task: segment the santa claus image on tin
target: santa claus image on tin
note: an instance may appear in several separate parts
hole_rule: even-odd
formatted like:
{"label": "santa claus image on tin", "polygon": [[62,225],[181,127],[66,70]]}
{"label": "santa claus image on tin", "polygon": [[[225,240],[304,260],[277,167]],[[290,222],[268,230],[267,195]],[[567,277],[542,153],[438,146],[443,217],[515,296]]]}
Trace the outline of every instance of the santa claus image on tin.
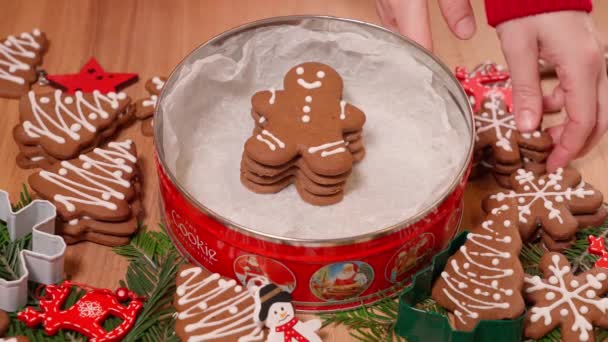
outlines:
{"label": "santa claus image on tin", "polygon": [[416,266],[423,264],[423,262],[433,250],[432,247],[434,239],[431,234],[425,233],[418,238],[403,246],[392,259],[393,260],[388,263],[393,265],[390,271],[389,280],[394,283],[406,279],[414,270]]}
{"label": "santa claus image on tin", "polygon": [[326,266],[315,273],[311,280],[311,291],[318,297],[323,300],[332,301],[345,300],[354,298],[362,294],[370,285],[374,277],[372,268],[367,263],[353,261],[349,262],[339,263]]}
{"label": "santa claus image on tin", "polygon": [[237,278],[241,283],[242,285],[246,286],[251,279],[258,278],[264,278],[280,287],[284,290],[290,292],[296,287],[295,275],[284,265],[276,260],[256,255],[251,255],[243,255],[237,258],[234,263],[234,271]]}

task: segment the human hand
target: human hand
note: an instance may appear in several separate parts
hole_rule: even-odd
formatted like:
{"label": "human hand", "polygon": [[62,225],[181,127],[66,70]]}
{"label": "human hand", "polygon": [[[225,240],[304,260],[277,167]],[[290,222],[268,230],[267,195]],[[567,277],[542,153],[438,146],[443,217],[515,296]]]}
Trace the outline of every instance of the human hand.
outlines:
{"label": "human hand", "polygon": [[[428,11],[428,0],[377,0],[376,3],[377,12],[383,25],[391,30],[396,31],[418,43],[429,50],[433,50],[432,36]],[[472,37],[476,29],[475,21],[472,9],[469,0],[439,0],[441,11],[448,25],[454,34],[462,39],[468,39]]]}
{"label": "human hand", "polygon": [[[543,14],[511,20],[497,26],[497,30],[511,75],[513,90],[514,114],[519,130],[525,132],[537,129],[539,125],[544,111],[560,110],[565,106],[567,117],[562,124],[547,129],[553,138],[555,146],[547,161],[547,170],[551,171],[567,165],[569,161],[583,155],[596,144],[608,128],[608,83],[602,45],[600,38],[594,27],[590,16],[586,12],[563,11]],[[543,97],[540,82],[538,63],[539,57],[555,66],[559,82],[552,95]]]}

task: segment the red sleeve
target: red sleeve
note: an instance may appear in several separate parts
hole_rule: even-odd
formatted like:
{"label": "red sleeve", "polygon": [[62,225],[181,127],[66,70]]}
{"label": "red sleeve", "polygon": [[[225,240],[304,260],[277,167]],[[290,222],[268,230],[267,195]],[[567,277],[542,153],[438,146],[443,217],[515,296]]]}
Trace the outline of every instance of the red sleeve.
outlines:
{"label": "red sleeve", "polygon": [[485,0],[486,11],[488,22],[491,26],[495,26],[503,22],[513,19],[549,12],[569,10],[583,11],[590,12],[592,9],[592,0]]}

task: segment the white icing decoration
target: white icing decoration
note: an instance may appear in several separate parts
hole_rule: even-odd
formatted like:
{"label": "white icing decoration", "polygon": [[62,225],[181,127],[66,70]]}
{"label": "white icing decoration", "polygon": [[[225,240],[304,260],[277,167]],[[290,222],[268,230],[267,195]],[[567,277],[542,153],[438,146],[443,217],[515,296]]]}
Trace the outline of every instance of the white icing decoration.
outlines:
{"label": "white icing decoration", "polygon": [[275,102],[276,96],[276,92],[275,88],[270,88],[269,90],[271,93],[271,97],[269,99],[269,104],[274,104]]}
{"label": "white icing decoration", "polygon": [[346,101],[342,100],[340,102],[340,110],[341,108],[340,115],[340,119],[343,120],[346,118],[345,111],[345,109]]}
{"label": "white icing decoration", "polygon": [[303,67],[297,67],[296,72],[298,75],[302,75],[304,72],[304,71]]}
{"label": "white icing decoration", "polygon": [[309,113],[311,110],[310,106],[306,105],[307,106],[304,106],[302,110],[303,110],[304,113]]}
{"label": "white icing decoration", "polygon": [[262,116],[258,119],[258,123],[262,124],[263,123],[266,121],[266,118]]}
{"label": "white icing decoration", "polygon": [[301,78],[298,78],[297,81],[298,84],[302,87],[310,90],[318,88],[322,86],[322,83],[319,81],[318,80],[311,83],[308,82]]}
{"label": "white icing decoration", "polygon": [[[126,164],[126,160],[136,164],[137,158],[129,152],[132,141],[128,140],[122,142],[111,142],[106,149],[96,148],[92,151],[101,159],[97,160],[83,154],[78,157],[83,163],[81,168],[68,161],[61,161],[61,167],[56,174],[45,170],[38,172],[41,177],[63,189],[73,195],[54,194],[53,200],[64,205],[68,211],[73,212],[77,209],[74,203],[103,207],[113,211],[117,209],[116,204],[109,201],[112,197],[122,201],[126,197],[120,190],[128,189],[132,186],[129,178],[122,176],[134,172],[133,168]],[[65,177],[70,171],[79,178],[78,179]]]}
{"label": "white icing decoration", "polygon": [[[83,109],[88,109],[103,119],[107,119],[109,115],[102,106],[102,101],[107,103],[114,109],[118,108],[119,104],[116,93],[112,97],[111,93],[104,95],[97,91],[93,91],[93,103],[88,102],[84,97],[82,92],[79,91],[75,92],[77,113],[67,107],[62,99],[63,93],[61,90],[55,90],[54,95],[54,111],[51,115],[39,105],[37,101],[43,102],[43,97],[37,100],[36,95],[33,91],[28,92],[28,97],[32,113],[34,117],[33,121],[25,120],[22,125],[24,130],[27,135],[33,138],[38,138],[45,136],[59,144],[64,144],[67,138],[77,141],[80,140],[80,135],[71,129],[72,125],[68,125],[65,119],[69,119],[90,132],[95,132],[97,128],[88,121]],[[51,128],[58,130],[58,134],[52,131]],[[60,135],[62,132],[66,137]]]}
{"label": "white icing decoration", "polygon": [[[601,284],[598,275],[588,274],[586,276],[587,283],[579,284],[581,286],[572,289],[568,288],[564,276],[570,273],[571,268],[567,266],[559,267],[560,258],[558,254],[554,254],[551,259],[552,264],[548,266],[548,270],[554,275],[550,276],[558,281],[546,284],[539,276],[526,276],[524,281],[530,285],[526,290],[527,294],[542,290],[551,291],[555,296],[548,300],[557,299],[546,306],[533,306],[530,310],[530,321],[536,322],[542,319],[544,325],[551,325],[553,320],[552,313],[556,308],[562,307],[559,312],[559,316],[566,317],[573,314],[573,322],[571,327],[564,327],[564,329],[569,329],[573,332],[579,332],[579,341],[585,341],[589,340],[593,327],[592,323],[583,315],[589,312],[587,305],[594,306],[605,315],[608,309],[608,298],[596,298],[596,292],[588,288],[602,288]],[[587,296],[581,296],[583,292]],[[606,275],[602,277],[605,280]]]}
{"label": "white icing decoration", "polygon": [[327,151],[322,151],[321,153],[321,157],[325,157],[330,156],[334,154],[346,152],[347,151],[346,148],[342,147],[340,147],[335,149]]}
{"label": "white icing decoration", "polygon": [[583,198],[594,194],[594,190],[584,189],[584,183],[579,184],[576,188],[567,187],[564,191],[558,183],[563,179],[563,169],[559,168],[553,173],[547,175],[547,180],[543,185],[537,177],[532,172],[521,169],[517,170],[516,179],[520,185],[523,185],[524,192],[516,193],[514,190],[507,193],[498,193],[490,197],[500,202],[510,198],[516,198],[518,202],[519,221],[526,224],[531,215],[531,206],[538,200],[543,201],[543,207],[548,210],[547,218],[556,220],[560,223],[563,223],[562,213],[559,209],[554,207],[554,203],[562,203],[565,199],[570,200],[574,197]]}
{"label": "white icing decoration", "polygon": [[305,101],[308,103],[310,103],[312,101],[312,97],[309,95],[305,97]]}
{"label": "white icing decoration", "polygon": [[47,104],[51,101],[50,100],[48,97],[44,96],[39,98],[40,102],[40,103]]}
{"label": "white icing decoration", "polygon": [[308,115],[303,115],[301,118],[302,122],[306,123],[310,122],[310,116]]}
{"label": "white icing decoration", "polygon": [[[279,147],[280,148],[285,148],[285,143],[278,138],[267,130],[263,130],[261,133],[256,136],[256,139],[260,141],[265,143],[272,151],[276,150],[276,147],[275,142]],[[271,139],[267,139],[262,136],[262,135],[268,136]]]}
{"label": "white icing decoration", "polygon": [[157,76],[156,76],[151,79],[152,82],[155,86],[157,90],[161,90],[163,87],[165,83]]}
{"label": "white icing decoration", "polygon": [[45,159],[43,158],[45,157],[39,156],[36,156],[29,158],[32,162],[37,162]]}
{"label": "white icing decoration", "polygon": [[490,112],[484,112],[481,116],[475,115],[474,120],[483,123],[477,128],[476,132],[477,136],[484,132],[491,130],[494,130],[497,139],[496,146],[500,147],[507,151],[513,151],[510,140],[514,131],[517,130],[515,126],[509,123],[514,117],[510,113],[506,115],[503,111],[499,111],[502,97],[499,93],[493,92],[489,94],[490,101],[485,103],[484,108]]}
{"label": "white icing decoration", "polygon": [[[500,267],[501,260],[507,261],[512,258],[511,253],[504,251],[512,247],[510,243],[511,239],[507,240],[501,226],[496,227],[494,220],[487,220],[481,224],[481,231],[467,234],[467,243],[459,248],[466,261],[462,262],[462,269],[466,270],[472,266],[484,271],[485,274],[478,274],[471,272],[463,272],[457,260],[451,259],[445,271],[440,274],[446,286],[442,290],[446,297],[458,307],[453,313],[457,319],[464,323],[471,319],[479,318],[479,312],[483,310],[491,311],[509,308],[510,304],[503,299],[503,295],[508,297],[513,294],[512,289],[499,287],[499,280],[506,278],[514,274],[514,269],[506,267]],[[461,290],[469,286],[477,286],[472,292],[482,298],[472,296]],[[505,249],[501,250],[490,246],[491,241],[504,245]],[[456,296],[465,299],[461,301],[456,300]],[[482,262],[483,258],[489,262]]]}
{"label": "white icing decoration", "polygon": [[[36,57],[36,53],[30,49],[39,50],[41,47],[30,33],[24,32],[19,37],[13,36],[8,36],[0,45],[0,78],[11,82],[23,85],[25,82],[25,78],[14,75],[19,71],[31,70],[31,66],[23,61],[24,59],[28,59],[32,60]],[[39,30],[37,35],[40,35]]]}
{"label": "white icing decoration", "polygon": [[316,74],[317,77],[321,79],[325,77],[325,72],[323,71],[318,71]]}
{"label": "white icing decoration", "polygon": [[[184,331],[190,334],[188,341],[193,342],[212,340],[219,340],[236,334],[243,335],[238,341],[259,341],[265,336],[261,325],[255,322],[253,318],[254,304],[250,293],[237,286],[235,280],[224,280],[217,274],[212,274],[195,284],[194,279],[202,273],[202,269],[198,267],[192,267],[179,272],[179,277],[187,278],[176,290],[179,305],[193,304],[177,315],[177,320],[189,320],[190,323],[185,326]],[[238,305],[250,299],[252,304],[239,311]],[[209,305],[213,299],[228,294],[225,300]],[[196,331],[200,329],[208,330],[202,334]],[[197,320],[196,317],[204,315],[205,316]]]}
{"label": "white icing decoration", "polygon": [[[317,146],[312,146],[308,148],[308,153],[316,153],[320,151],[325,150],[331,147],[342,145],[344,144],[344,140],[339,140],[337,141],[332,142],[325,144],[324,144]],[[332,153],[333,154],[342,152],[346,152],[346,150],[342,151],[340,151]],[[321,155],[322,157],[326,157],[322,154]],[[335,149],[339,151],[340,148]]]}
{"label": "white icing decoration", "polygon": [[149,106],[155,107],[157,103],[158,99],[157,95],[151,95],[147,100],[143,100],[142,102],[142,106],[147,107],[151,107]]}

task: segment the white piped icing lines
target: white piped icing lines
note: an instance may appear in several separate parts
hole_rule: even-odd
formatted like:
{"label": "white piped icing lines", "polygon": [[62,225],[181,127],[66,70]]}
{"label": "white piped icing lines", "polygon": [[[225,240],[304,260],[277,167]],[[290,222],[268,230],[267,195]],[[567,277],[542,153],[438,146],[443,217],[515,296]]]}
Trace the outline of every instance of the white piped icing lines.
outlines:
{"label": "white piped icing lines", "polygon": [[39,36],[41,34],[39,30],[35,29],[31,34],[26,32],[22,33],[18,36],[8,36],[0,45],[0,79],[6,80],[10,82],[16,83],[21,85],[25,84],[25,78],[15,75],[15,72],[31,70],[32,66],[29,64],[24,62],[23,60],[33,60],[37,57],[35,51],[41,48],[40,44],[36,41],[35,36]]}
{"label": "white piped icing lines", "polygon": [[264,129],[261,133],[256,136],[257,140],[258,140],[266,144],[272,151],[276,150],[277,146],[282,149],[285,148],[285,143],[275,136],[275,135],[268,131]]}
{"label": "white piped icing lines", "polygon": [[497,92],[494,92],[489,94],[490,101],[485,103],[484,112],[479,115],[475,115],[476,134],[478,135],[486,131],[492,130],[495,132],[497,140],[496,145],[508,151],[512,151],[511,138],[516,129],[515,122],[513,115],[501,108],[502,98],[501,94]]}
{"label": "white piped icing lines", "polygon": [[608,321],[602,318],[608,313],[608,298],[602,298],[608,289],[608,274],[605,269],[595,268],[579,275],[573,276],[571,267],[565,256],[558,253],[548,253],[541,258],[540,265],[546,279],[536,276],[526,276],[525,281],[525,294],[533,304],[528,313],[525,335],[531,338],[540,338],[552,330],[556,326],[561,325],[562,341],[590,341],[594,340],[593,332],[594,326],[608,327]]}
{"label": "white piped icing lines", "polygon": [[[317,152],[322,151],[321,154],[322,157],[326,157],[334,154],[346,152],[347,151],[345,147],[343,146],[346,146],[344,140],[340,140],[334,142],[326,143],[321,145],[309,147],[308,150],[309,153],[313,154]],[[329,150],[327,149],[332,148],[333,148],[334,149]],[[337,148],[332,147],[336,147],[337,146],[341,146]]]}
{"label": "white piped icing lines", "polygon": [[520,292],[523,282],[523,271],[518,260],[519,250],[521,246],[517,228],[509,219],[508,206],[496,210],[475,231],[468,234],[466,242],[448,261],[446,267],[433,287],[433,297],[443,306],[453,312],[457,320],[456,325],[461,330],[471,330],[480,319],[493,319],[510,318],[519,315],[524,309],[524,304]]}
{"label": "white piped icing lines", "polygon": [[[176,303],[177,315],[176,331],[182,340],[191,342],[228,339],[232,340],[239,336],[238,341],[244,342],[251,341],[261,341],[264,337],[263,326],[253,320],[254,304],[254,299],[248,291],[237,284],[235,280],[222,278],[219,274],[209,274],[199,267],[192,266],[181,270],[178,275],[178,286],[176,291],[177,299]],[[183,329],[184,335],[179,329]]]}
{"label": "white piped icing lines", "polygon": [[[126,93],[109,93],[105,95],[97,91],[86,95],[79,91],[75,92],[75,100],[60,90],[55,90],[53,94],[39,95],[30,90],[28,97],[32,115],[31,120],[23,120],[22,125],[23,129],[30,138],[37,138],[46,137],[59,144],[65,144],[67,140],[77,141],[81,140],[80,130],[84,129],[91,133],[97,132],[95,121],[109,119],[110,113],[104,107],[104,103],[114,110],[118,109],[121,100],[126,100]],[[52,96],[54,108],[50,109],[48,105],[52,100],[47,96]]]}
{"label": "white piped icing lines", "polygon": [[[104,208],[110,211],[118,210],[117,201],[127,202],[126,193],[132,192],[131,186],[131,180],[134,176],[137,157],[133,152],[132,141],[127,140],[122,142],[110,142],[107,148],[95,148],[92,152],[82,155],[76,160],[62,161],[56,170],[43,170],[38,173],[39,177],[60,190],[51,196],[54,202],[63,206],[69,212],[75,212],[78,206],[83,205]],[[36,185],[36,191],[41,192],[48,197],[43,191]],[[30,178],[30,184],[35,185]]]}

